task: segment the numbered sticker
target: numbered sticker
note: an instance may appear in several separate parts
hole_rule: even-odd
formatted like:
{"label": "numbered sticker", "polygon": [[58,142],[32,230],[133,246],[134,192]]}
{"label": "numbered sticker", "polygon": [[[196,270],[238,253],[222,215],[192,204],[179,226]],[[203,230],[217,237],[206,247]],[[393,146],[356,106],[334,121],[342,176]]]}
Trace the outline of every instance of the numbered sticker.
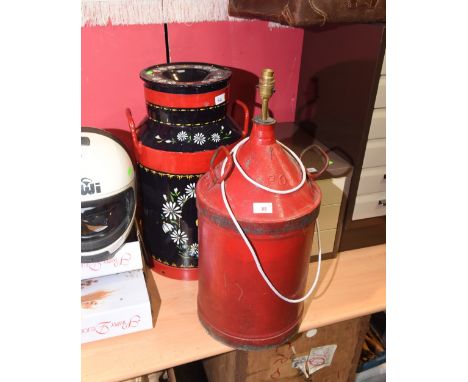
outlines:
{"label": "numbered sticker", "polygon": [[253,203],[253,213],[255,214],[259,214],[264,213],[271,214],[272,212],[272,203]]}
{"label": "numbered sticker", "polygon": [[223,93],[215,97],[215,104],[217,105],[225,102],[225,93]]}

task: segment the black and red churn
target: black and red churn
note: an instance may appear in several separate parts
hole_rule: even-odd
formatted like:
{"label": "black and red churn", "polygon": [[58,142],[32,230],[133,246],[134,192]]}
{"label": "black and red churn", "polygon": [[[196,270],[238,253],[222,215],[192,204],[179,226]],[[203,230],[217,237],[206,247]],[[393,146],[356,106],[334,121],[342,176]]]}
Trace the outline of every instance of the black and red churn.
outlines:
{"label": "black and red churn", "polygon": [[139,181],[142,206],[142,236],[146,252],[152,256],[154,269],[160,274],[177,279],[196,280],[198,276],[198,222],[195,187],[198,180],[210,167],[210,161],[215,150],[222,145],[231,147],[247,134],[249,119],[248,109],[240,100],[234,102],[244,110],[244,125],[242,131],[227,113],[229,102],[229,81],[232,73],[228,68],[205,63],[182,62],[152,66],[141,71],[140,76],[144,83],[144,93],[147,106],[147,116],[137,128],[128,109],[127,114],[138,164]]}

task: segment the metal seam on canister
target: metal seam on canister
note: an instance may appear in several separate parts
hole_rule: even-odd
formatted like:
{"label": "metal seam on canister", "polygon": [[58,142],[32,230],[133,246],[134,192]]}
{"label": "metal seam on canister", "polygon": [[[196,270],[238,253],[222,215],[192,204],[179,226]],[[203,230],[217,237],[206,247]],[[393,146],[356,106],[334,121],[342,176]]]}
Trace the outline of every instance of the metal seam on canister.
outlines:
{"label": "metal seam on canister", "polygon": [[[320,209],[320,203],[313,211],[301,217],[286,222],[268,223],[270,222],[252,223],[239,220],[239,223],[246,234],[267,235],[282,234],[294,231],[308,227],[311,223],[317,219]],[[229,216],[225,216],[214,213],[212,210],[202,205],[204,203],[197,199],[197,208],[199,216],[203,216],[218,226],[238,232],[237,231]]]}

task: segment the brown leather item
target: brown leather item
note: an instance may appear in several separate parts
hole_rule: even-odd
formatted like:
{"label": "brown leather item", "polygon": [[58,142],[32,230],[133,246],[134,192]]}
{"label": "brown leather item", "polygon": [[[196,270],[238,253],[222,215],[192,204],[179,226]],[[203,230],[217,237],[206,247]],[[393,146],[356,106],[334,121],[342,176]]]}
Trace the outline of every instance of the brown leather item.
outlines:
{"label": "brown leather item", "polygon": [[364,23],[385,22],[386,16],[386,0],[267,0],[229,0],[229,16],[248,18],[254,18],[272,21],[290,26],[298,27],[315,26],[322,26],[326,24],[349,23]]}

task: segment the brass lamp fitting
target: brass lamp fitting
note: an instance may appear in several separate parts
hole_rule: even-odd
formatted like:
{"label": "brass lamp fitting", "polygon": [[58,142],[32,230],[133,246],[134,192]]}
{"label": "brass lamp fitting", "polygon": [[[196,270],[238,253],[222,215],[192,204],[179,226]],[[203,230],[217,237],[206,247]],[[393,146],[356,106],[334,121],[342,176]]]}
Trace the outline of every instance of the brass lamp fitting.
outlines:
{"label": "brass lamp fitting", "polygon": [[268,104],[269,100],[275,91],[274,86],[275,85],[274,72],[272,69],[265,68],[262,72],[262,75],[259,80],[259,90],[260,96],[262,100],[262,119],[265,121],[269,119]]}

